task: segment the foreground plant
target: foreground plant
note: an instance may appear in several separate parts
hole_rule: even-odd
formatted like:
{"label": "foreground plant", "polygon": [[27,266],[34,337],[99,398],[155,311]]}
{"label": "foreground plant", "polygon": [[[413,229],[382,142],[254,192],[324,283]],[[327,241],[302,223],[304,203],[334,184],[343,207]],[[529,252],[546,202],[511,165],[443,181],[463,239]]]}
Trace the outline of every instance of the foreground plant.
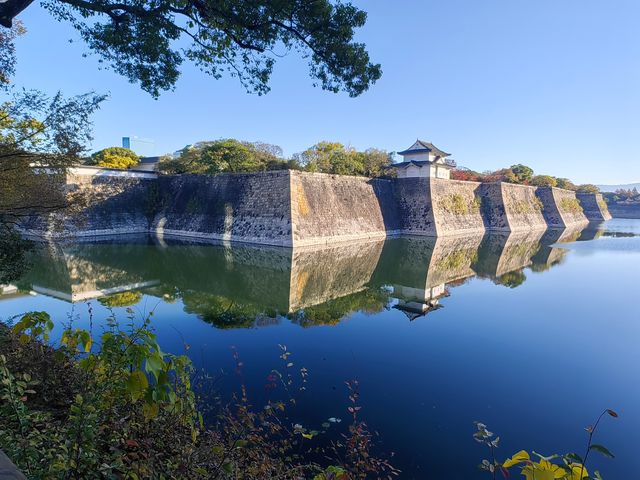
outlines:
{"label": "foreground plant", "polygon": [[[618,414],[610,409],[606,409],[599,416],[594,424],[584,428],[589,434],[585,452],[582,457],[576,453],[569,453],[561,455],[556,454],[549,456],[544,456],[534,452],[530,455],[527,451],[521,450],[503,462],[496,461],[495,451],[498,447],[500,438],[494,437],[494,433],[490,432],[485,424],[479,422],[475,422],[477,430],[474,434],[474,440],[488,447],[491,455],[491,460],[483,460],[480,468],[491,473],[494,480],[498,471],[505,478],[510,478],[510,467],[520,468],[520,473],[528,480],[552,480],[556,479],[575,480],[601,480],[602,476],[599,471],[595,471],[593,477],[589,475],[586,465],[591,452],[595,451],[609,458],[614,458],[613,454],[603,445],[593,443],[593,437],[602,418],[607,415],[617,419]],[[539,460],[532,460],[532,456]]]}
{"label": "foreground plant", "polygon": [[[304,392],[307,379],[306,369],[301,368],[299,386],[294,382],[293,363],[285,346],[280,346],[285,367],[282,374],[275,370],[270,374],[288,400],[274,399],[264,408],[252,409],[244,384],[230,405],[211,410],[212,400],[196,396],[194,385],[200,386],[208,381],[194,369],[188,357],[163,353],[152,330],[150,318],[137,323],[130,308],[128,322],[123,328],[112,313],[102,334],[94,339],[92,332],[67,325],[60,337],[59,346],[55,349],[48,343],[54,324],[46,312],[31,312],[21,317],[11,330],[0,323],[0,447],[30,479],[150,478],[185,479],[231,478],[236,479],[299,478],[344,479],[387,478],[396,471],[372,453],[371,435],[356,414],[360,407],[354,404],[348,408],[353,414],[353,424],[331,451],[321,453],[322,440],[292,421],[295,391]],[[352,402],[357,401],[357,392],[350,387]],[[243,364],[234,352],[239,372]],[[206,427],[203,414],[207,416],[211,427]]]}

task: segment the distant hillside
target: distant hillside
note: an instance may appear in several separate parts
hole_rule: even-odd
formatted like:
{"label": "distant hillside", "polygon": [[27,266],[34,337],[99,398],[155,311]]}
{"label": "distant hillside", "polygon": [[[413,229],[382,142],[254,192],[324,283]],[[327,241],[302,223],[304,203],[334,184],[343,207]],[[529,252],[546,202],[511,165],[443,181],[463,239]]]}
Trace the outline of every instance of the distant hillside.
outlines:
{"label": "distant hillside", "polygon": [[625,184],[613,185],[597,185],[603,193],[604,192],[613,192],[619,189],[630,190],[631,190],[636,187],[639,191],[640,189],[640,182],[636,183]]}

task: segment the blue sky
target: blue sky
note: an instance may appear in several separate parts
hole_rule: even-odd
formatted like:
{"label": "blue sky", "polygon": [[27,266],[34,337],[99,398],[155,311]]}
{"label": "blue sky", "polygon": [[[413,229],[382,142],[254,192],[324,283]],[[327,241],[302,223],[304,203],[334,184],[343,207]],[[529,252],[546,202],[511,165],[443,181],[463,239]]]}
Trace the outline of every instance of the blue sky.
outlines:
{"label": "blue sky", "polygon": [[322,140],[340,141],[360,149],[375,147],[391,150],[406,149],[418,136],[452,153],[459,164],[481,171],[519,163],[531,165],[536,172],[569,177],[580,183],[625,183],[640,180],[640,36],[638,29],[640,3],[636,0],[482,0],[363,0],[354,2],[370,13],[367,25],[358,32],[358,40],[365,42],[374,61],[382,63],[383,78],[361,97],[354,99],[312,87],[305,61],[293,54],[277,63],[271,83],[272,91],[263,97],[247,94],[237,80],[228,77],[217,81],[187,65],[175,89],[156,100],[125,79],[109,71],[99,70],[96,57],[82,58],[86,49],[70,25],[58,23],[36,3],[20,15],[29,32],[18,44],[19,63],[16,84],[70,95],[87,91],[110,92],[111,97],[95,117],[95,149],[119,144],[122,136],[136,136],[155,140],[140,153],[157,154],[173,151],[195,141],[228,137],[269,142],[282,146],[289,155]]}

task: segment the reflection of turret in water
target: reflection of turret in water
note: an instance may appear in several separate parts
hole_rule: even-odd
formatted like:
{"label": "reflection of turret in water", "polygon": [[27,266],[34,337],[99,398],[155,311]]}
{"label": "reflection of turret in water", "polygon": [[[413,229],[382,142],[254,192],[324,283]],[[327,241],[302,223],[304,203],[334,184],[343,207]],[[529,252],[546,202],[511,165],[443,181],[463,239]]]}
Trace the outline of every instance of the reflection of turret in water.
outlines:
{"label": "reflection of turret in water", "polygon": [[380,262],[371,283],[379,287],[388,286],[391,295],[399,300],[394,307],[405,312],[412,320],[440,307],[438,300],[447,294],[445,285],[475,275],[471,267],[477,259],[478,249],[482,236],[473,236],[431,238],[417,237],[409,237],[393,239],[386,242]]}

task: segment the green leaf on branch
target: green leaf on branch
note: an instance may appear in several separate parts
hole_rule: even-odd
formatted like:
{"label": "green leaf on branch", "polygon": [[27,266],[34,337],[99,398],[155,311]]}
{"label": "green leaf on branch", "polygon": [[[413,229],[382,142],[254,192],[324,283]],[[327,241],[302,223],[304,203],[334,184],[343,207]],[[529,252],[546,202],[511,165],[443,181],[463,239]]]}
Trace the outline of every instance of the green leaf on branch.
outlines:
{"label": "green leaf on branch", "polygon": [[597,444],[592,444],[589,449],[592,450],[596,451],[606,457],[611,458],[615,458],[615,456],[605,447],[601,445]]}

